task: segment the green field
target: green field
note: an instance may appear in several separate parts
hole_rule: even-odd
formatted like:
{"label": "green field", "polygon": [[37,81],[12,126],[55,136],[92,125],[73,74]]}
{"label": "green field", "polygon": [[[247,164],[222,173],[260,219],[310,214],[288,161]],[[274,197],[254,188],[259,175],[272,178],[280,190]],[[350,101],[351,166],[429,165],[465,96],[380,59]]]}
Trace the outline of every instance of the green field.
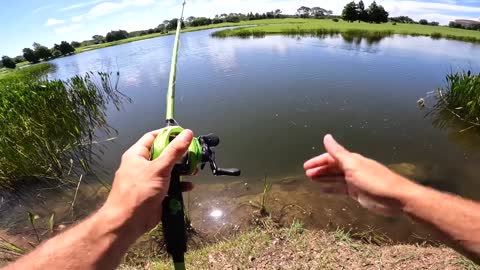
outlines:
{"label": "green field", "polygon": [[360,22],[349,23],[341,20],[337,22],[329,19],[320,20],[318,19],[274,19],[276,20],[268,20],[277,24],[259,25],[247,28],[220,31],[214,34],[219,37],[246,36],[249,32],[252,36],[257,35],[294,34],[314,34],[321,30],[325,33],[342,33],[355,32],[396,34],[418,36],[431,36],[434,38],[443,38],[459,40],[470,42],[480,42],[480,31],[467,30],[447,27],[445,26],[436,26],[413,24],[398,24],[394,25],[393,23],[375,24]]}

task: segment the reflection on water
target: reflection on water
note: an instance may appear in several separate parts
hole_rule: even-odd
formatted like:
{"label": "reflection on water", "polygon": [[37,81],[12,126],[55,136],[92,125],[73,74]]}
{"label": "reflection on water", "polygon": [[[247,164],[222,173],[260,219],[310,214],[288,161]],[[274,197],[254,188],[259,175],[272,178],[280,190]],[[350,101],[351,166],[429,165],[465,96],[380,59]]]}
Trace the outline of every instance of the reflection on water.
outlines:
{"label": "reflection on water", "polygon": [[[322,195],[319,189],[300,177],[288,182],[280,180],[293,175],[303,175],[302,163],[306,160],[323,152],[322,136],[330,132],[348,148],[387,164],[407,164],[415,180],[480,201],[479,161],[480,153],[475,147],[464,147],[464,143],[475,143],[479,139],[468,136],[453,137],[448,130],[436,128],[416,105],[418,98],[443,85],[443,79],[453,66],[466,66],[473,70],[480,70],[479,54],[480,47],[472,44],[443,40],[436,41],[429,38],[392,36],[384,39],[362,40],[346,36],[318,38],[269,36],[259,39],[213,39],[209,35],[212,31],[185,33],[182,37],[177,78],[177,121],[185,127],[193,129],[197,135],[213,132],[223,139],[217,152],[223,164],[234,164],[243,170],[242,182],[226,178],[214,178],[207,173],[193,179],[198,188],[191,194],[192,204],[191,216],[195,226],[217,230],[240,224],[251,218],[252,211],[257,210],[248,201],[258,201],[261,190],[258,183],[267,168],[274,184],[270,197],[274,208],[285,216],[300,215],[313,227],[325,227],[340,225],[364,227],[371,224],[388,232],[396,239],[408,239],[413,233],[428,234],[423,228],[405,219],[386,219],[368,214],[346,198]],[[144,133],[163,126],[166,92],[173,37],[169,36],[102,49],[54,60],[57,70],[50,76],[62,78],[92,70],[121,70],[120,87],[134,101],[122,111],[108,110],[109,123],[119,131],[118,140],[108,145],[98,169],[107,172],[98,175],[105,180],[111,180],[120,160],[121,154]],[[292,205],[283,210],[284,205]]]}

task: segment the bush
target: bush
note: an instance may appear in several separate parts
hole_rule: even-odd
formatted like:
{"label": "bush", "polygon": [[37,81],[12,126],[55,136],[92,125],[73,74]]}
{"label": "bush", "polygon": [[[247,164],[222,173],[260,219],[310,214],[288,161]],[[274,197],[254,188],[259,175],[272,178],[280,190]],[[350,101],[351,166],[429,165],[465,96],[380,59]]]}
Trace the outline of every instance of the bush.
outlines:
{"label": "bush", "polygon": [[442,33],[436,32],[434,32],[430,35],[432,39],[439,39],[443,37]]}
{"label": "bush", "polygon": [[392,25],[397,25],[397,23],[395,22],[393,22]]}
{"label": "bush", "polygon": [[337,18],[332,19],[333,22],[339,22],[339,19]]}
{"label": "bush", "polygon": [[425,19],[421,19],[419,22],[419,24],[424,25],[428,25],[428,21]]}
{"label": "bush", "polygon": [[3,56],[2,59],[2,65],[7,68],[11,69],[15,69],[16,68],[16,64],[13,60],[13,59],[7,56]]}

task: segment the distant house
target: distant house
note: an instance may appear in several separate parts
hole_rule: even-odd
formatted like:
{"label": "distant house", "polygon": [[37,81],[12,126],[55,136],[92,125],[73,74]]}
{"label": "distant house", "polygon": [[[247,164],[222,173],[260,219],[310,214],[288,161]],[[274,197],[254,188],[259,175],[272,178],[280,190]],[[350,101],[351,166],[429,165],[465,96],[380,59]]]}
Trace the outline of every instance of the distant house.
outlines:
{"label": "distant house", "polygon": [[455,20],[455,24],[460,25],[463,27],[467,28],[475,26],[480,26],[480,21],[470,20],[465,20],[461,19],[463,20]]}

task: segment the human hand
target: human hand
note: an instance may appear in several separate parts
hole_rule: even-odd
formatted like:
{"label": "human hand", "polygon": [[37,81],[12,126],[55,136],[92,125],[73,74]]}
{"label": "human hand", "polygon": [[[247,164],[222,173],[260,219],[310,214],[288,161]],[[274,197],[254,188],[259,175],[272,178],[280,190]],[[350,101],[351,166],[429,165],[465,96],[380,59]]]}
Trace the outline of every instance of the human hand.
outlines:
{"label": "human hand", "polygon": [[384,215],[391,216],[400,212],[402,208],[401,198],[403,194],[408,193],[416,184],[398,175],[379,163],[355,153],[351,153],[335,141],[331,135],[327,135],[324,139],[324,144],[327,152],[304,163],[304,167],[306,174],[312,181],[330,184],[332,186],[322,189],[327,193],[332,193],[348,195],[358,202],[364,207],[377,213]]}
{"label": "human hand", "polygon": [[[146,133],[142,138],[123,154],[121,164],[115,176],[112,189],[102,210],[116,213],[121,216],[121,220],[126,223],[137,237],[138,237],[155,226],[160,222],[162,214],[162,202],[167,194],[169,188],[171,173],[176,162],[179,161],[186,152],[193,138],[193,133],[189,130],[185,130],[174,139],[157,159],[150,161],[150,150],[159,130]],[[188,191],[193,188],[192,184],[187,182],[182,182],[182,191]]]}

